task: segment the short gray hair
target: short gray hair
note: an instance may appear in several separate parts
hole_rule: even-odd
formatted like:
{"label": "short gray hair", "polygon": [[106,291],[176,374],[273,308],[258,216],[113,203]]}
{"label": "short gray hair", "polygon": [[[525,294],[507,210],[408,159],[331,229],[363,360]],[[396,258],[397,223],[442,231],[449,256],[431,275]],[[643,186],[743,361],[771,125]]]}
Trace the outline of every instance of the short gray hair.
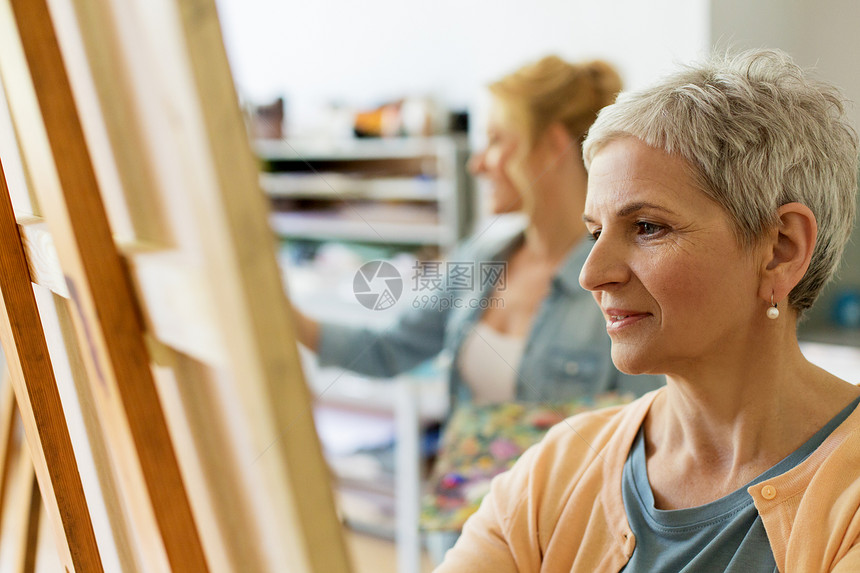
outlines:
{"label": "short gray hair", "polygon": [[834,86],[809,79],[786,53],[776,50],[754,50],[712,57],[703,63],[687,66],[644,90],[621,94],[616,103],[602,110],[582,146],[586,169],[594,156],[607,142],[630,135],[653,147],[682,156],[692,168],[692,176],[704,193],[725,209],[733,223],[740,244],[750,248],[778,224],[777,208],[794,201],[810,207],[818,222],[818,236],[808,272],[789,294],[789,304],[800,313],[813,305],[823,286],[834,275],[854,223],[858,149],[857,134],[844,116],[845,99]]}

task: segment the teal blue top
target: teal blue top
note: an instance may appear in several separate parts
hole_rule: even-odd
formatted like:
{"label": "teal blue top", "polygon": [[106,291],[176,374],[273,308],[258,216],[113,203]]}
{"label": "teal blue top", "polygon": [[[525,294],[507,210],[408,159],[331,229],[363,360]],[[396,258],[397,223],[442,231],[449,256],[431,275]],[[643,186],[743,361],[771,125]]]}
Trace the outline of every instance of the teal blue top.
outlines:
{"label": "teal blue top", "polygon": [[[605,328],[605,320],[591,294],[579,285],[578,277],[592,246],[590,241],[583,239],[568,257],[552,280],[548,294],[540,305],[527,338],[521,363],[517,368],[516,399],[531,402],[572,400],[614,390],[641,395],[663,384],[663,376],[632,376],[621,373],[613,365],[610,354],[610,340]],[[383,329],[362,328],[332,323],[322,323],[318,353],[320,365],[338,366],[373,377],[392,377],[444,352],[449,356],[451,364],[456,365],[459,351],[466,336],[479,320],[495,285],[491,282],[475,280],[472,289],[447,289],[438,294],[448,303],[418,308],[410,307],[391,327]],[[446,261],[462,264],[506,261],[523,241],[522,230],[499,237],[489,238],[479,235],[466,240],[450,254]],[[448,373],[450,393],[455,401],[470,401],[470,393],[457,368],[452,366]],[[415,296],[406,289],[403,296]]]}
{"label": "teal blue top", "polygon": [[778,572],[764,526],[747,488],[752,485],[784,473],[801,463],[845,420],[860,402],[860,397],[846,407],[798,449],[746,485],[722,498],[701,506],[677,510],[656,510],[647,473],[643,432],[641,428],[623,468],[622,493],[626,514],[636,540],[635,551],[623,571],[627,573],[695,572],[712,571],[739,573]]}

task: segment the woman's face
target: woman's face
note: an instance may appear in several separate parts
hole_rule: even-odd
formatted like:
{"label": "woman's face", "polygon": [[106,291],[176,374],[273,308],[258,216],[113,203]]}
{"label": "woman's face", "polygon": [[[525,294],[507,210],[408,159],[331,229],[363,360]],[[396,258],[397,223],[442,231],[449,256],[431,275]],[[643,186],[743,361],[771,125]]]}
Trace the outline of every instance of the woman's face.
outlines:
{"label": "woman's face", "polygon": [[490,214],[500,214],[518,211],[523,207],[522,196],[518,185],[514,181],[517,177],[516,172],[521,146],[525,144],[523,136],[512,124],[503,105],[494,99],[489,112],[487,131],[487,145],[484,150],[474,153],[469,160],[469,170],[473,175],[484,177],[489,180],[491,187],[489,201]]}
{"label": "woman's face", "polygon": [[692,364],[702,365],[701,359],[720,360],[749,344],[756,317],[764,318],[764,308],[757,296],[759,265],[756,251],[739,247],[726,211],[697,188],[686,171],[686,162],[631,137],[610,142],[595,155],[590,168],[584,220],[596,242],[580,276],[580,284],[593,293],[605,316],[615,365],[624,372],[680,374]]}

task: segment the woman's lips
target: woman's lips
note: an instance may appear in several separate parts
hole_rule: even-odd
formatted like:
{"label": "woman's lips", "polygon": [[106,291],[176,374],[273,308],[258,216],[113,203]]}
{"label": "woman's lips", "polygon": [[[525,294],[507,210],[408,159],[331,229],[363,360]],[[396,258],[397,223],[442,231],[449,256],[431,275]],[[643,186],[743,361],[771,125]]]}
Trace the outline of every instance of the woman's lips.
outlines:
{"label": "woman's lips", "polygon": [[637,311],[613,308],[604,310],[604,312],[607,317],[606,327],[608,332],[617,332],[637,323],[651,314]]}

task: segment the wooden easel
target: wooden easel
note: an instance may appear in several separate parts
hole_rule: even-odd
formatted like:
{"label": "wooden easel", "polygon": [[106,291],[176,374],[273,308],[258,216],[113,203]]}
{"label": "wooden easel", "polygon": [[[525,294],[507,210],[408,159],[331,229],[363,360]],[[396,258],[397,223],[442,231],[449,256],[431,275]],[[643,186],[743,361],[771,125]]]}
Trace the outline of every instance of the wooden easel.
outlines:
{"label": "wooden easel", "polygon": [[17,410],[13,391],[7,375],[0,382],[0,530],[4,536],[4,544],[0,545],[0,557],[7,570],[14,573],[34,573],[36,569],[36,561],[38,545],[38,535],[42,505],[35,479],[34,470],[28,449],[16,436]]}
{"label": "wooden easel", "polygon": [[259,571],[342,572],[349,568],[304,383],[256,167],[234,93],[213,0],[0,0],[0,69],[5,97],[0,110],[0,334],[39,487],[63,566],[68,571]]}

